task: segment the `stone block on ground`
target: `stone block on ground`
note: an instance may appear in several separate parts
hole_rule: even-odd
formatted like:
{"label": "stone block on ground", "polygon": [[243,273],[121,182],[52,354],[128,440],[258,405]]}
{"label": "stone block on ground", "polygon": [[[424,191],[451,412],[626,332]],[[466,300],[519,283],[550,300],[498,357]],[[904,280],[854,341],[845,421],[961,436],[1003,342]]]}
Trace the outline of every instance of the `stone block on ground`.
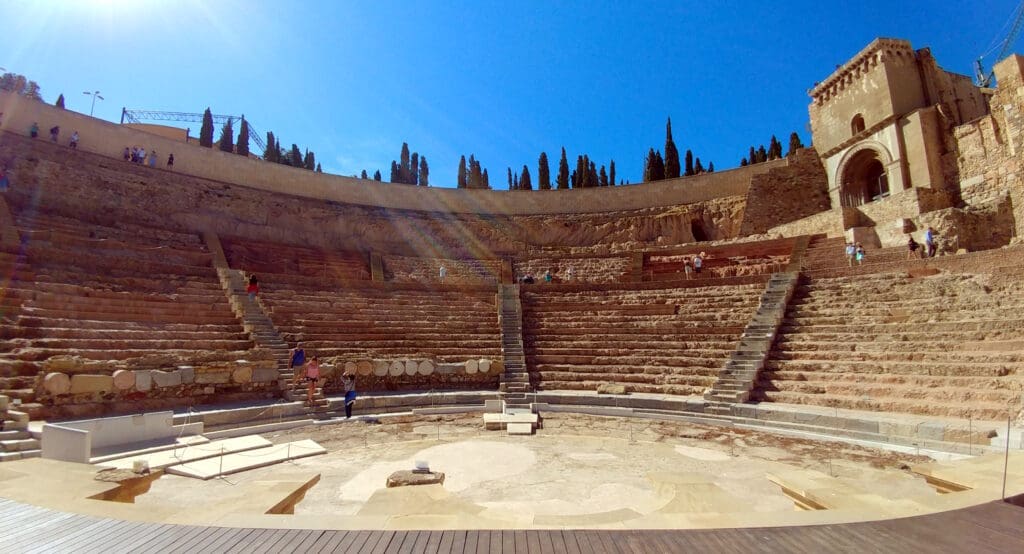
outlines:
{"label": "stone block on ground", "polygon": [[195,378],[195,384],[226,384],[231,382],[232,375],[232,371],[202,371],[197,374]]}
{"label": "stone block on ground", "polygon": [[67,394],[70,390],[70,379],[66,374],[58,372],[53,372],[46,374],[43,380],[44,389],[49,393],[55,395]]}
{"label": "stone block on ground", "polygon": [[162,388],[173,387],[182,385],[182,376],[180,371],[168,371],[152,370],[150,374],[153,384],[158,388]]}
{"label": "stone block on ground", "polygon": [[153,383],[151,372],[150,370],[139,370],[133,372],[135,375],[135,386],[136,390],[144,392],[151,390]]}
{"label": "stone block on ground", "polygon": [[181,380],[182,384],[192,384],[195,380],[195,368],[191,366],[180,366],[179,369],[181,376]]}
{"label": "stone block on ground", "polygon": [[280,377],[280,373],[278,369],[274,368],[255,368],[252,373],[252,382],[259,383],[270,382],[277,381]]}
{"label": "stone block on ground", "polygon": [[104,393],[113,391],[113,377],[108,375],[98,375],[82,374],[72,376],[70,380],[70,387],[69,391],[71,394],[92,393]]}
{"label": "stone block on ground", "polygon": [[411,470],[402,470],[392,473],[388,478],[386,484],[387,488],[422,485],[437,484],[443,484],[445,479],[445,474],[442,472],[419,472]]}
{"label": "stone block on ground", "polygon": [[597,386],[597,393],[600,394],[625,395],[627,393],[625,385],[612,383],[604,383]]}

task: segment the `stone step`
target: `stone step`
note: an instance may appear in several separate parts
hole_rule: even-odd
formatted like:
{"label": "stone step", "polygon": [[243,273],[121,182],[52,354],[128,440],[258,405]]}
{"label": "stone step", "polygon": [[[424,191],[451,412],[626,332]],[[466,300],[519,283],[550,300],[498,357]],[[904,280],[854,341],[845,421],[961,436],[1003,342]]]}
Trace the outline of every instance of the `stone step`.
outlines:
{"label": "stone step", "polygon": [[0,451],[7,452],[15,452],[37,450],[40,448],[40,440],[33,438],[28,438],[26,439],[0,440]]}

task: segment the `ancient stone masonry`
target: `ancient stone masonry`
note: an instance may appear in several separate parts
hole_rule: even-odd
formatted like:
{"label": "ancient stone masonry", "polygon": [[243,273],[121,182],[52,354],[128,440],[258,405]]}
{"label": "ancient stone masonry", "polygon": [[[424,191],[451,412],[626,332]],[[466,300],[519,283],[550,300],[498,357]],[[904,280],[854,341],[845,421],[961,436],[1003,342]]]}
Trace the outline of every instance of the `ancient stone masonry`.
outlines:
{"label": "ancient stone masonry", "polygon": [[773,169],[752,179],[747,194],[742,222],[739,231],[740,236],[763,233],[773,226],[797,220],[829,209],[830,205],[827,190],[827,177],[817,152],[811,147],[799,151],[789,158],[786,166]]}

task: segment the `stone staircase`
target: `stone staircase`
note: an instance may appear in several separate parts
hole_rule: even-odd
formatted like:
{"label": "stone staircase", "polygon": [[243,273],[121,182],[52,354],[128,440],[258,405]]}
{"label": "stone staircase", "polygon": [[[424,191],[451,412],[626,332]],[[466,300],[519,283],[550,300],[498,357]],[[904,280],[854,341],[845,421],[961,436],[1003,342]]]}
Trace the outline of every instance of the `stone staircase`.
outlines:
{"label": "stone staircase", "polygon": [[503,393],[506,406],[510,408],[526,408],[530,405],[526,394],[531,391],[524,353],[522,330],[522,307],[519,294],[519,285],[499,285],[498,302],[504,372],[500,379],[499,391]]}
{"label": "stone staircase", "polygon": [[720,415],[731,415],[733,404],[747,402],[758,380],[758,373],[763,367],[772,347],[776,335],[799,279],[799,272],[782,272],[771,276],[761,297],[758,309],[743,333],[738,344],[710,390],[703,395],[708,402],[706,413]]}
{"label": "stone staircase", "polygon": [[[229,303],[237,317],[242,321],[244,329],[249,333],[257,348],[270,351],[277,362],[280,377],[279,385],[285,399],[291,401],[306,401],[308,394],[304,381],[296,381],[293,369],[288,367],[291,348],[278,331],[258,297],[250,299],[246,291],[246,281],[242,271],[229,268],[218,236],[207,231],[203,237],[213,257],[214,264],[221,284],[228,296]],[[325,396],[322,387],[316,387],[312,404],[308,407],[314,414],[328,411],[329,402]]]}
{"label": "stone staircase", "polygon": [[35,457],[39,457],[41,453],[39,440],[33,437],[28,430],[29,414],[11,409],[10,397],[0,394],[0,462]]}

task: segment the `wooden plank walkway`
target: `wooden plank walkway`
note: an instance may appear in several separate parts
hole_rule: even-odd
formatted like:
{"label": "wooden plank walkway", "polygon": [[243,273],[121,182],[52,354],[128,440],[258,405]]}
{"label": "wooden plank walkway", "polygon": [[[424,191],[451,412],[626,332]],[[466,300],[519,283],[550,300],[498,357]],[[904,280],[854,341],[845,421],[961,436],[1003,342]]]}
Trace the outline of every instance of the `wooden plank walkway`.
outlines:
{"label": "wooden plank walkway", "polygon": [[392,554],[390,553],[618,554],[686,552],[911,552],[1024,552],[1024,508],[997,501],[973,507],[929,515],[874,522],[784,527],[698,530],[532,530],[356,531],[211,527],[134,522],[63,513],[0,498],[0,551],[6,554],[46,552],[119,553],[281,552],[324,553],[338,552]]}

